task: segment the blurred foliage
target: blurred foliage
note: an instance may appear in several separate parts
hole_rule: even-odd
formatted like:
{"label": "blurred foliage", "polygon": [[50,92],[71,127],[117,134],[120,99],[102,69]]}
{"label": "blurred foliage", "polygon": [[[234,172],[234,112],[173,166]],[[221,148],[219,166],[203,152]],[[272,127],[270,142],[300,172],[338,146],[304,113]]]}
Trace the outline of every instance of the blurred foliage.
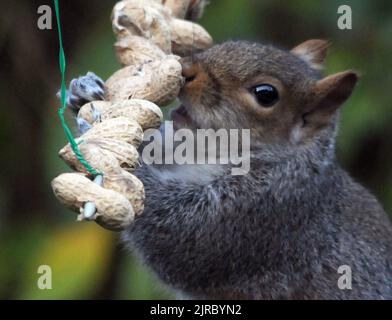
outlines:
{"label": "blurred foliage", "polygon": [[[52,196],[49,181],[58,174],[69,170],[55,154],[66,143],[55,113],[59,104],[54,95],[59,84],[57,60],[57,40],[55,31],[41,31],[36,28],[37,7],[50,1],[10,1],[1,12],[0,27],[0,143],[1,149],[0,210],[0,297],[26,299],[87,299],[91,298],[134,299],[173,298],[140,262],[119,245],[117,235],[103,230],[94,224],[74,223],[75,216],[62,207]],[[351,174],[374,192],[384,205],[388,212],[392,212],[392,126],[391,96],[392,80],[392,2],[380,0],[344,1],[295,0],[291,1],[253,0],[212,0],[201,22],[217,42],[233,39],[252,39],[289,48],[309,38],[326,38],[334,43],[328,60],[326,74],[352,68],[361,72],[362,78],[353,96],[343,109],[338,144],[338,157]],[[112,50],[113,37],[109,17],[114,1],[68,1],[61,1],[65,46],[68,62],[68,79],[72,78],[92,70],[105,79],[119,68]],[[342,4],[349,4],[353,10],[353,30],[342,31],[337,28],[337,7]],[[53,290],[41,290],[37,289],[38,267],[45,264],[51,265],[53,273]]]}

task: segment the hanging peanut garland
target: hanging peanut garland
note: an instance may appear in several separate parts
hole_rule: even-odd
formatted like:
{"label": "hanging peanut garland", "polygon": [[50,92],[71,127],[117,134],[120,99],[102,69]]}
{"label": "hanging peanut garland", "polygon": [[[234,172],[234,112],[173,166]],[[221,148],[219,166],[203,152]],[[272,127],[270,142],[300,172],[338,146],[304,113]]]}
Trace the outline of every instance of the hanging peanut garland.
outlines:
{"label": "hanging peanut garland", "polygon": [[[105,101],[94,101],[86,104],[79,110],[78,117],[83,119],[93,127],[77,140],[77,146],[86,163],[83,162],[71,143],[60,150],[59,155],[68,165],[80,173],[65,173],[52,180],[52,187],[55,195],[63,204],[80,213],[78,220],[94,220],[106,229],[117,231],[125,229],[133,222],[135,216],[142,214],[144,206],[144,190],[142,182],[131,173],[139,164],[137,148],[143,140],[143,130],[159,127],[163,117],[159,106],[165,106],[174,100],[178,95],[183,82],[181,65],[178,60],[182,56],[209,48],[212,44],[212,38],[200,25],[183,19],[195,20],[201,17],[206,4],[206,0],[125,0],[117,3],[114,7],[112,15],[113,30],[117,38],[115,45],[116,55],[124,67],[113,74],[105,83]],[[87,162],[98,174],[93,175],[86,167]],[[95,183],[90,179],[95,177]],[[96,114],[101,115],[97,120]]]}

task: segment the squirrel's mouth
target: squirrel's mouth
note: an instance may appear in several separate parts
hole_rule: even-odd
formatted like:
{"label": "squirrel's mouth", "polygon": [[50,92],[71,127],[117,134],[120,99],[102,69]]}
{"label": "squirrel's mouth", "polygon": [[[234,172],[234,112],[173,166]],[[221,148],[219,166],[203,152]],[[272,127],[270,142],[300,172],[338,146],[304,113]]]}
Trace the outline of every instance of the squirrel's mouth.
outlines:
{"label": "squirrel's mouth", "polygon": [[173,121],[174,129],[178,129],[186,127],[192,126],[193,121],[185,107],[182,104],[181,106],[172,110],[170,114],[170,119]]}

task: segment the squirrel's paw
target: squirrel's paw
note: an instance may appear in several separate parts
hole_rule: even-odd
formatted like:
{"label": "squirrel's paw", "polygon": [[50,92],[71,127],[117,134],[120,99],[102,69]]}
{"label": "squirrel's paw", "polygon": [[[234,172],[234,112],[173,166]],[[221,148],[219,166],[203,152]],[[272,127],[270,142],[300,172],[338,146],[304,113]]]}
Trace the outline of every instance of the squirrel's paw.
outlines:
{"label": "squirrel's paw", "polygon": [[[83,134],[85,133],[92,128],[92,124],[91,124],[82,117],[78,116],[76,119],[77,124],[79,132],[79,133]],[[101,122],[101,112],[99,109],[95,108],[93,103],[90,104],[90,105],[92,120],[92,122],[97,122],[97,121]]]}
{"label": "squirrel's paw", "polygon": [[69,89],[67,92],[67,105],[71,108],[76,112],[85,104],[92,101],[105,99],[105,88],[103,80],[96,75],[92,72],[88,72],[86,75],[72,80],[70,83]]}

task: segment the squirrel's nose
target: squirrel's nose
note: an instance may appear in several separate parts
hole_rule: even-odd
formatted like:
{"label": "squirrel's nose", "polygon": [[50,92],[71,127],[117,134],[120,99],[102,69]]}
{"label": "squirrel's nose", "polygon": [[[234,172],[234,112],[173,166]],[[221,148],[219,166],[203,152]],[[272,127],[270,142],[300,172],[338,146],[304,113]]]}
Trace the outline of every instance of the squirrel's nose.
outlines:
{"label": "squirrel's nose", "polygon": [[179,59],[182,66],[182,75],[185,79],[186,84],[187,84],[194,81],[196,79],[198,72],[199,74],[199,69],[197,65],[188,57],[186,58]]}

